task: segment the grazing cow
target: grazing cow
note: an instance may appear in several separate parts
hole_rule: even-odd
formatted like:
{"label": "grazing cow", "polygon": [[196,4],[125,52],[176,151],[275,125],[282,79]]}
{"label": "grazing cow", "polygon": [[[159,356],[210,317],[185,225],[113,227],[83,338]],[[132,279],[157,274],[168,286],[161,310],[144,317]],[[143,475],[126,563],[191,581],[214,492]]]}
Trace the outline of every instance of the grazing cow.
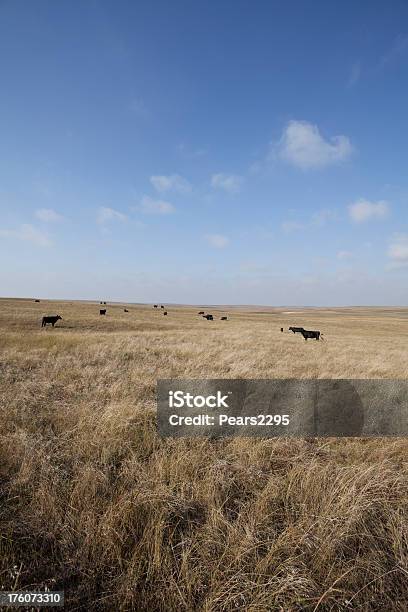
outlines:
{"label": "grazing cow", "polygon": [[204,315],[205,314],[204,311],[200,311],[199,313],[198,311],[198,315]]}
{"label": "grazing cow", "polygon": [[281,332],[285,331],[283,330],[285,329],[281,328]]}
{"label": "grazing cow", "polygon": [[35,299],[35,302],[38,303],[41,301],[39,299]]}
{"label": "grazing cow", "polygon": [[164,311],[163,314],[165,316],[167,316],[168,312],[167,314],[167,311]]}
{"label": "grazing cow", "polygon": [[158,307],[157,303],[156,305],[155,303],[153,307],[157,309]]}
{"label": "grazing cow", "polygon": [[296,333],[302,333],[302,332],[304,328],[302,327],[288,327],[289,331],[291,331],[295,334]]}
{"label": "grazing cow", "polygon": [[128,310],[128,309],[125,308],[124,311],[126,313],[130,312]]}
{"label": "grazing cow", "polygon": [[203,315],[203,318],[206,318],[208,320],[213,320],[213,315],[209,314],[205,315]]}
{"label": "grazing cow", "polygon": [[164,306],[162,305],[159,307],[162,309],[164,309]]}
{"label": "grazing cow", "polygon": [[41,327],[44,327],[48,324],[52,324],[52,328],[58,320],[62,320],[62,317],[59,315],[54,315],[52,316],[43,316],[42,320],[42,324]]}
{"label": "grazing cow", "polygon": [[228,320],[227,317],[228,316],[223,316],[222,315],[221,320]]}
{"label": "grazing cow", "polygon": [[104,309],[100,309],[99,313],[101,314],[99,315],[106,315],[106,311],[108,310]]}
{"label": "grazing cow", "polygon": [[304,330],[304,328],[301,332],[306,342],[308,338],[315,339],[318,341],[320,338],[321,332],[319,331],[314,331]]}

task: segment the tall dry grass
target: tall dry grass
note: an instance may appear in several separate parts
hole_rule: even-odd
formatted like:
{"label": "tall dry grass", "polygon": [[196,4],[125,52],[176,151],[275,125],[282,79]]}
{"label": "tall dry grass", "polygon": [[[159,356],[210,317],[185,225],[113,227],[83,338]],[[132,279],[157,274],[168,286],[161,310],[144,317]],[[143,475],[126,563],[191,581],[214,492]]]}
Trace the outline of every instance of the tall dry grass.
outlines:
{"label": "tall dry grass", "polygon": [[[0,300],[0,589],[65,589],[68,610],[200,610],[208,612],[227,610],[267,611],[272,610],[408,610],[408,508],[407,439],[287,439],[163,440],[156,434],[155,391],[157,378],[319,377],[348,378],[407,378],[408,310],[317,310],[297,314],[232,310],[229,322],[208,322],[196,316],[197,309],[170,309],[167,319],[151,308],[108,306],[107,318],[98,317],[99,304],[79,303],[35,303],[30,300]],[[309,342],[279,329],[297,324],[324,331],[325,342]],[[56,312],[64,317],[56,329],[38,327],[42,314]]]}

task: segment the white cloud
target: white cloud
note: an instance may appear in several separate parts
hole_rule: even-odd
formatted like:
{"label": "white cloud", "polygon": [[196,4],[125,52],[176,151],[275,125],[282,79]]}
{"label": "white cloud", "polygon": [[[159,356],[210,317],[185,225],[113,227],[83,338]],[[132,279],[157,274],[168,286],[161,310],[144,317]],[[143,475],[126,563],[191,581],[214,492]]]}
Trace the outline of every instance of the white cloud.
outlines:
{"label": "white cloud", "polygon": [[229,243],[229,239],[225,235],[217,234],[207,234],[205,237],[209,244],[214,248],[221,249],[226,247]]}
{"label": "white cloud", "polygon": [[359,223],[374,219],[380,219],[385,217],[388,215],[389,209],[388,203],[385,201],[371,202],[364,199],[359,199],[348,207],[350,217],[354,223]]}
{"label": "white cloud", "polygon": [[52,209],[47,209],[43,208],[35,211],[35,216],[39,219],[44,222],[55,222],[62,221],[63,217],[55,211]]}
{"label": "white cloud", "polygon": [[118,220],[122,222],[127,221],[127,216],[124,214],[114,209],[107,207],[102,207],[98,209],[97,221],[100,225],[114,220]]}
{"label": "white cloud", "polygon": [[29,224],[23,224],[16,230],[0,230],[0,237],[19,240],[24,242],[28,242],[41,247],[47,247],[52,245],[52,241],[49,239],[48,235],[35,228],[35,227]]}
{"label": "white cloud", "polygon": [[150,177],[150,181],[153,186],[159,193],[163,193],[168,191],[172,191],[183,194],[190,193],[192,190],[191,184],[187,180],[181,176],[177,174],[170,175],[154,175]]}
{"label": "white cloud", "polygon": [[347,137],[342,135],[333,137],[330,141],[324,139],[321,135],[317,126],[305,121],[297,121],[293,120],[288,123],[277,146],[277,153],[280,158],[304,170],[322,167],[343,161],[349,157],[352,151],[352,147],[350,141]]}
{"label": "white cloud", "polygon": [[231,194],[235,194],[239,192],[241,188],[243,180],[241,176],[230,174],[218,173],[211,176],[211,185],[215,188],[221,189]]}
{"label": "white cloud", "polygon": [[149,214],[170,214],[175,212],[175,207],[170,203],[166,201],[162,200],[156,200],[151,198],[145,195],[142,199],[140,208],[142,212]]}
{"label": "white cloud", "polygon": [[345,250],[342,250],[337,252],[337,259],[342,260],[347,260],[352,258],[353,256],[353,254],[349,251]]}
{"label": "white cloud", "polygon": [[393,241],[390,245],[388,252],[388,256],[397,264],[408,264],[408,235],[403,234],[399,234],[394,237]]}

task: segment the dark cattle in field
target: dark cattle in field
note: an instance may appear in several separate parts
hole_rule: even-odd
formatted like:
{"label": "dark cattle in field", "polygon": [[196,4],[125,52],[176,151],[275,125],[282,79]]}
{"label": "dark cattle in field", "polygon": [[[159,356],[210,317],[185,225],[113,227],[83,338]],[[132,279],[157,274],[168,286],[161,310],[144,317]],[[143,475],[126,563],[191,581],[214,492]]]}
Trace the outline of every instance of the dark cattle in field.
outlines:
{"label": "dark cattle in field", "polygon": [[163,314],[164,315],[166,316],[168,314],[167,311],[164,311]]}
{"label": "dark cattle in field", "polygon": [[204,311],[200,311],[199,313],[198,311],[198,315],[204,315],[205,314]]}
{"label": "dark cattle in field", "polygon": [[285,331],[283,330],[285,329],[281,328],[281,332]]}
{"label": "dark cattle in field", "polygon": [[209,314],[205,315],[203,315],[203,318],[206,318],[208,320],[213,320],[213,315]]}
{"label": "dark cattle in field", "polygon": [[126,313],[130,312],[128,310],[128,309],[125,308],[124,311]]}
{"label": "dark cattle in field", "polygon": [[157,308],[158,308],[158,305],[156,304],[152,307]]}
{"label": "dark cattle in field", "polygon": [[304,328],[302,327],[288,327],[289,331],[291,331],[295,334],[296,333],[302,333],[302,332]]}
{"label": "dark cattle in field", "polygon": [[99,313],[101,314],[99,315],[106,315],[106,309],[100,309]]}
{"label": "dark cattle in field", "polygon": [[159,307],[162,309],[164,309],[164,306],[162,305]]}
{"label": "dark cattle in field", "polygon": [[224,321],[228,320],[226,316],[224,316],[220,318],[222,319],[220,320],[226,320]]}
{"label": "dark cattle in field", "polygon": [[313,339],[319,340],[320,338],[321,332],[319,331],[315,331],[303,330],[301,331],[303,338],[307,341],[308,338]]}
{"label": "dark cattle in field", "polygon": [[41,301],[39,299],[35,299],[35,302],[38,303]]}
{"label": "dark cattle in field", "polygon": [[58,315],[53,315],[55,316],[44,316],[42,319],[42,325],[40,326],[44,327],[48,324],[52,324],[52,328],[58,320],[62,320],[62,317]]}

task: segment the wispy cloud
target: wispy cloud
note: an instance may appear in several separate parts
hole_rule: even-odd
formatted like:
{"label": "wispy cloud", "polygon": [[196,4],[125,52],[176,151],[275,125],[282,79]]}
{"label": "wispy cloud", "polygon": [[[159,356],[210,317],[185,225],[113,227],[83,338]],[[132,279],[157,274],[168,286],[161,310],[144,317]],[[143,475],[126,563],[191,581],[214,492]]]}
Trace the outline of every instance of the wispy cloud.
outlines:
{"label": "wispy cloud", "polygon": [[184,157],[188,159],[194,159],[199,158],[204,156],[208,152],[204,149],[202,148],[193,149],[188,146],[184,143],[180,143],[177,147],[177,151]]}
{"label": "wispy cloud", "polygon": [[242,261],[239,265],[239,271],[243,273],[250,273],[250,274],[267,272],[268,270],[268,266],[266,265],[258,264],[260,263],[250,260],[245,260],[247,261]]}
{"label": "wispy cloud", "polygon": [[321,209],[313,214],[311,220],[311,225],[317,226],[321,227],[326,225],[330,221],[337,220],[337,214],[335,211],[328,209]]}
{"label": "wispy cloud", "polygon": [[0,230],[0,237],[8,239],[13,239],[21,241],[30,243],[36,246],[43,247],[48,247],[52,245],[52,241],[50,239],[47,234],[39,230],[30,224],[22,224],[18,229],[14,230]]}
{"label": "wispy cloud", "polygon": [[129,109],[133,114],[138,116],[141,118],[145,118],[149,116],[149,112],[144,102],[140,97],[134,96],[131,100],[129,105]]}
{"label": "wispy cloud", "polygon": [[357,83],[360,79],[362,70],[361,62],[357,61],[352,65],[347,85],[351,87]]}
{"label": "wispy cloud", "polygon": [[379,64],[379,68],[382,69],[386,67],[395,61],[408,50],[408,35],[399,34],[394,40],[392,44],[388,50],[384,54],[381,58]]}
{"label": "wispy cloud", "polygon": [[140,209],[143,213],[150,214],[156,214],[163,215],[170,214],[175,212],[175,207],[169,202],[163,200],[153,199],[148,196],[144,196],[142,199]]}
{"label": "wispy cloud", "polygon": [[42,208],[35,211],[35,216],[40,220],[47,223],[58,222],[64,220],[63,216],[59,214],[55,211],[51,209]]}
{"label": "wispy cloud", "polygon": [[177,174],[173,174],[169,175],[154,175],[150,177],[150,181],[154,188],[160,193],[171,191],[183,194],[190,193],[192,189],[191,185],[188,180],[181,176]]}
{"label": "wispy cloud", "polygon": [[393,261],[393,263],[399,266],[404,266],[408,265],[408,234],[396,234],[393,239],[390,245],[388,250],[388,254],[389,258]]}
{"label": "wispy cloud", "polygon": [[389,204],[385,201],[372,202],[365,199],[360,199],[348,206],[349,215],[352,221],[356,223],[360,223],[375,219],[381,219],[386,217],[389,213]]}
{"label": "wispy cloud", "polygon": [[97,218],[97,222],[102,225],[111,221],[117,220],[123,222],[127,220],[127,216],[124,214],[114,209],[107,207],[101,207],[98,211]]}
{"label": "wispy cloud", "polygon": [[277,155],[281,159],[304,170],[320,168],[346,160],[352,154],[352,146],[349,138],[343,135],[335,136],[328,140],[323,138],[317,126],[305,121],[297,121],[293,120],[288,123],[283,132],[281,139],[272,149],[272,157]]}
{"label": "wispy cloud", "polygon": [[337,259],[342,260],[342,261],[351,259],[353,256],[353,254],[349,251],[345,250],[341,250],[337,252]]}
{"label": "wispy cloud", "polygon": [[240,192],[242,186],[243,180],[242,176],[231,174],[218,173],[211,176],[211,184],[213,188],[221,189],[230,194],[236,194]]}
{"label": "wispy cloud", "polygon": [[292,233],[292,232],[314,227],[321,227],[325,226],[328,222],[336,219],[337,215],[335,211],[328,209],[322,209],[312,214],[310,220],[302,221],[298,219],[293,219],[285,220],[281,225],[281,229],[286,233]]}
{"label": "wispy cloud", "polygon": [[206,234],[205,238],[211,247],[219,249],[223,249],[224,248],[229,244],[229,240],[227,236],[219,234]]}
{"label": "wispy cloud", "polygon": [[289,233],[300,230],[304,229],[308,226],[304,223],[303,223],[296,221],[291,220],[287,220],[287,221],[282,222],[281,226],[282,230],[286,233]]}

